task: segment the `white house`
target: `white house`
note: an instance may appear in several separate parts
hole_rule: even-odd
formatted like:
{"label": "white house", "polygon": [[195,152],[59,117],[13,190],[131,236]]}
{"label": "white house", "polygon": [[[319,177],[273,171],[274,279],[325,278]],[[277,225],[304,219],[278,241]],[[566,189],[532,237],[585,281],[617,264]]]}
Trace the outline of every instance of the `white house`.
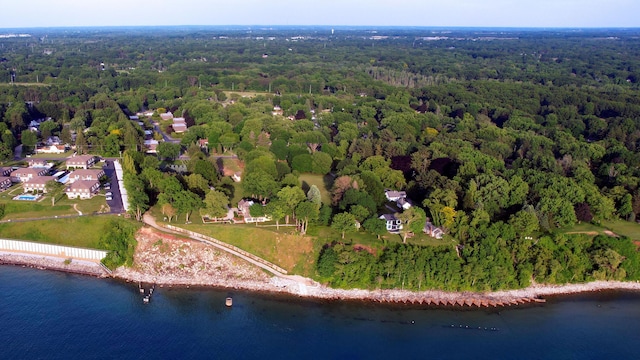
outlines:
{"label": "white house", "polygon": [[49,181],[56,180],[55,176],[39,176],[31,179],[27,181],[22,183],[24,192],[40,192],[45,193],[47,192],[46,185]]}
{"label": "white house", "polygon": [[444,235],[444,231],[440,228],[433,225],[430,221],[426,221],[423,231],[428,235],[437,239],[441,239]]}
{"label": "white house", "polygon": [[384,214],[379,217],[379,219],[384,219],[386,223],[386,227],[387,231],[394,233],[397,232],[403,228],[403,226],[401,220],[397,219],[394,214]]}
{"label": "white house", "polygon": [[68,182],[71,183],[78,181],[90,180],[95,181],[99,181],[100,177],[105,176],[104,170],[100,169],[81,169],[73,171],[69,175]]}
{"label": "white house", "polygon": [[87,169],[92,167],[95,163],[95,157],[92,155],[81,155],[79,156],[75,156],[70,158],[66,161],[66,165],[67,169],[72,168],[80,168]]}
{"label": "white house", "polygon": [[238,204],[238,211],[241,216],[243,216],[245,222],[248,223],[264,222],[272,220],[269,216],[254,217],[250,216],[250,207],[255,204],[254,201],[242,199]]}
{"label": "white house", "polygon": [[33,178],[40,176],[43,176],[48,173],[49,169],[45,168],[21,168],[12,172],[11,175],[12,181],[17,182],[26,182]]}
{"label": "white house", "polygon": [[78,198],[83,199],[88,199],[94,196],[94,195],[98,190],[100,186],[99,181],[89,180],[80,180],[72,183],[66,188],[65,192],[69,199],[74,199]]}
{"label": "white house", "polygon": [[48,160],[40,159],[36,159],[32,158],[28,160],[28,167],[33,168],[43,168],[47,169],[51,168],[55,164],[48,162],[46,161]]}
{"label": "white house", "polygon": [[400,199],[406,198],[406,192],[402,191],[396,191],[388,189],[385,190],[385,195],[389,202],[390,201],[396,202]]}
{"label": "white house", "polygon": [[38,148],[36,148],[35,152],[37,153],[52,154],[60,154],[64,153],[67,149],[68,148],[64,145],[49,145]]}
{"label": "white house", "polygon": [[390,201],[395,202],[398,207],[404,210],[409,209],[412,205],[411,201],[408,199],[405,191],[398,191],[387,189],[385,191],[385,197]]}

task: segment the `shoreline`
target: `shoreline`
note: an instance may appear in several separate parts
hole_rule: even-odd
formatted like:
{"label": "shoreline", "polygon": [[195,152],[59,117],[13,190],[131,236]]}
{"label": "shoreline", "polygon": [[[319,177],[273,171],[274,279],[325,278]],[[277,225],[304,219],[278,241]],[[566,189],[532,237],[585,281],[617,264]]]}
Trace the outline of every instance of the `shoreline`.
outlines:
{"label": "shoreline", "polygon": [[151,274],[145,274],[130,268],[119,268],[111,275],[107,274],[99,264],[90,261],[76,260],[66,263],[67,259],[50,256],[18,253],[0,252],[0,265],[24,266],[38,269],[59,271],[102,278],[110,278],[126,282],[140,282],[154,284],[161,287],[183,287],[214,288],[224,290],[237,290],[276,295],[282,295],[305,299],[328,301],[360,301],[372,303],[418,305],[425,306],[467,308],[481,308],[518,306],[545,302],[546,297],[620,290],[640,292],[640,282],[598,281],[580,284],[546,285],[537,284],[524,289],[508,290],[484,293],[476,292],[449,292],[437,290],[429,290],[417,292],[397,289],[373,290],[351,289],[336,289],[327,287],[309,279],[298,276],[290,276],[286,278],[270,277],[266,276],[262,279],[242,279],[232,275],[213,278],[202,279],[177,276],[155,276]]}

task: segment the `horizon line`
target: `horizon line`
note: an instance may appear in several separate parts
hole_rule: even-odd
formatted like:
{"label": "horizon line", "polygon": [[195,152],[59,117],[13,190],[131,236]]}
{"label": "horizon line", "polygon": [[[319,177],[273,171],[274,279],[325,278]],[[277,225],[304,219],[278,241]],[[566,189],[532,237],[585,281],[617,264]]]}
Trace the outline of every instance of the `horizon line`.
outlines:
{"label": "horizon line", "polygon": [[246,28],[244,29],[259,28],[265,30],[269,28],[315,28],[340,29],[361,28],[413,29],[497,29],[520,30],[640,30],[640,26],[629,27],[621,26],[518,26],[467,26],[445,25],[333,25],[311,24],[303,25],[269,24],[255,24],[251,25],[243,24],[226,24],[222,25],[200,24],[160,24],[158,25],[66,25],[44,26],[0,27],[1,31],[10,30],[21,30],[32,29],[36,30],[51,29],[69,29],[124,28],[156,28],[160,27],[171,28],[184,28],[189,27],[212,28],[219,28],[223,27],[234,28]]}

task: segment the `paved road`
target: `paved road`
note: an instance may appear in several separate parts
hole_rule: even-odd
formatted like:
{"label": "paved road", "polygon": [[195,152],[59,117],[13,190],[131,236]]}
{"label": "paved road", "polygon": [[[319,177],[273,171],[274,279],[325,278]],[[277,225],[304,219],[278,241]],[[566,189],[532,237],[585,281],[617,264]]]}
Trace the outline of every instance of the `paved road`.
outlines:
{"label": "paved road", "polygon": [[153,123],[154,127],[154,130],[162,135],[163,138],[165,142],[180,143],[180,139],[176,139],[171,137],[161,130],[158,123],[156,122]]}

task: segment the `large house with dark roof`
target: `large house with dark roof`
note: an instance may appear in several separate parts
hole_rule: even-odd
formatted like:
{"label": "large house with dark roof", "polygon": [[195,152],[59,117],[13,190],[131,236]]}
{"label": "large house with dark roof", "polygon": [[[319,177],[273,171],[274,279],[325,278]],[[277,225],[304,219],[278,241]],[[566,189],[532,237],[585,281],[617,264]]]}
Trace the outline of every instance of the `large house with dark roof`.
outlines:
{"label": "large house with dark roof", "polygon": [[403,228],[402,221],[396,218],[397,217],[393,214],[384,214],[379,217],[379,219],[385,220],[386,229],[390,232],[395,233],[402,229]]}

